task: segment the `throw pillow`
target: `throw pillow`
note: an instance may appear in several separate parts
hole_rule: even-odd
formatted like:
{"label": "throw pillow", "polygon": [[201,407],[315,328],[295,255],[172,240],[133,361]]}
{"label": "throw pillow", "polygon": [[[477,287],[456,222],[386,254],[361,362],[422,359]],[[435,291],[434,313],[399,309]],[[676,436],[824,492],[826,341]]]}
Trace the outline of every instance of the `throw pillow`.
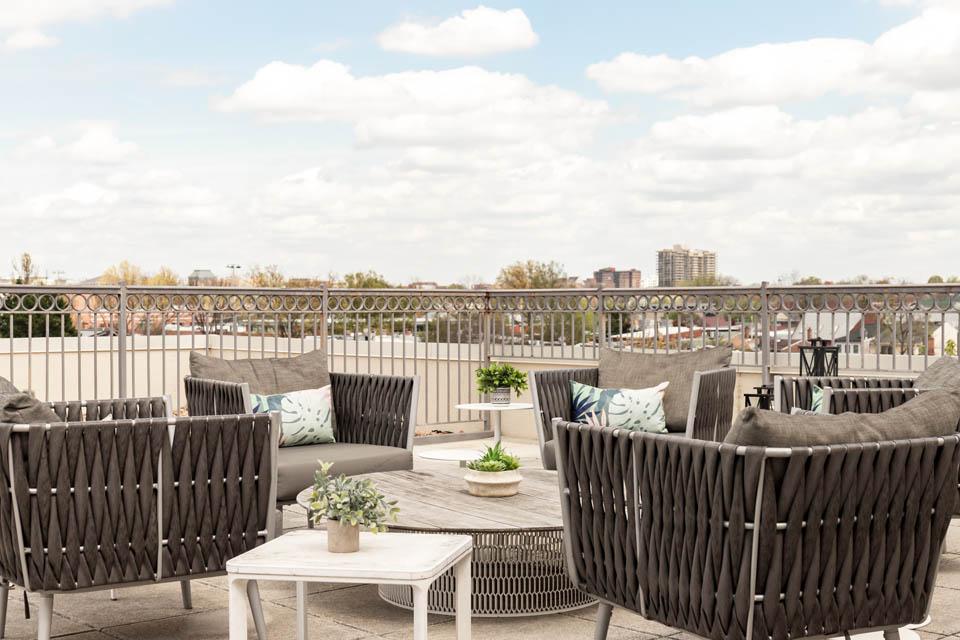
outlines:
{"label": "throw pillow", "polygon": [[30,393],[17,393],[0,396],[0,422],[18,424],[40,424],[59,423],[63,421],[50,407],[47,403],[40,401]]}
{"label": "throw pillow", "polygon": [[671,383],[664,397],[664,409],[668,431],[682,432],[686,429],[695,372],[719,369],[729,365],[732,357],[732,347],[719,347],[688,352],[666,354],[662,353],[645,353],[621,351],[605,348],[601,350],[599,366],[599,387],[607,389],[621,388],[638,389],[653,387],[663,381]]}
{"label": "throw pillow", "polygon": [[952,357],[941,357],[918,376],[914,383],[914,388],[922,390],[941,389],[960,389],[960,361]]}
{"label": "throw pillow", "polygon": [[826,445],[935,437],[955,433],[960,425],[960,391],[937,390],[924,393],[904,404],[879,414],[844,413],[840,414],[792,415],[750,407],[741,412],[724,441],[731,444],[752,446],[787,447]]}
{"label": "throw pillow", "polygon": [[279,446],[283,447],[314,444],[335,443],[334,430],[334,416],[331,392],[331,385],[316,389],[310,389],[270,395],[251,394],[252,413],[263,413],[271,411],[281,411],[281,434]]}
{"label": "throw pillow", "polygon": [[663,401],[664,393],[670,382],[663,382],[655,387],[643,389],[601,389],[570,380],[572,399],[573,421],[633,431],[645,431],[657,433],[667,433]]}
{"label": "throw pillow", "polygon": [[0,395],[8,395],[15,394],[19,393],[19,389],[15,386],[8,380],[0,375]]}
{"label": "throw pillow", "polygon": [[330,384],[326,352],[322,348],[299,356],[278,358],[226,360],[191,352],[190,357],[190,370],[193,377],[228,382],[249,384],[251,393],[270,395],[286,393],[299,390],[318,388]]}
{"label": "throw pillow", "polygon": [[823,407],[824,393],[823,388],[815,385],[811,385],[811,393],[812,397],[811,401],[810,410],[817,413],[825,412]]}

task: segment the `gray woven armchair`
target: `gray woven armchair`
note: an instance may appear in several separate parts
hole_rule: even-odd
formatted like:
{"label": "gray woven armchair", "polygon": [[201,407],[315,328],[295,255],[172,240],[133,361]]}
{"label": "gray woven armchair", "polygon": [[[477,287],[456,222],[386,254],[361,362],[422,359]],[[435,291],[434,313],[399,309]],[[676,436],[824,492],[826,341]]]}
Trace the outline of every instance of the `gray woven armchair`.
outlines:
{"label": "gray woven armchair", "polygon": [[[38,639],[50,639],[54,596],[179,580],[185,608],[190,608],[189,580],[225,574],[225,561],[272,538],[275,518],[277,436],[280,414],[172,418],[164,398],[129,400],[57,403],[50,405],[67,422],[52,424],[0,424],[0,638],[3,632],[10,583],[39,598]],[[256,584],[248,589],[259,638],[265,638],[265,627]]]}
{"label": "gray woven armchair", "polygon": [[[881,377],[875,378],[848,376],[832,377],[791,376],[776,376],[774,380],[774,409],[789,414],[794,407],[806,410],[811,409],[813,397],[813,387],[828,389],[834,394],[833,403],[841,402],[830,413],[841,413],[848,410],[860,413],[876,413],[903,404],[897,400],[904,400],[915,396],[914,379],[902,377]],[[825,410],[829,410],[828,395],[824,395]],[[843,394],[848,390],[855,393]]]}
{"label": "gray woven armchair", "polygon": [[[418,379],[414,377],[387,376],[364,374],[329,373],[334,409],[336,443],[281,448],[278,460],[278,505],[295,503],[297,493],[313,481],[318,459],[333,462],[333,472],[351,475],[381,471],[413,469],[412,450],[416,426],[418,391]],[[249,384],[204,379],[187,376],[184,381],[189,415],[226,415],[249,412],[251,408]]]}
{"label": "gray woven armchair", "polygon": [[601,601],[595,638],[605,639],[612,607],[622,607],[659,622],[704,638],[727,639],[826,637],[882,629],[886,638],[898,638],[898,628],[923,621],[930,607],[939,558],[957,496],[953,483],[960,468],[960,435],[918,440],[780,449],[749,447],[592,427],[558,420],[555,424],[567,567],[574,584]]}
{"label": "gray woven armchair", "polygon": [[[557,418],[568,421],[572,419],[571,395],[570,382],[574,381],[596,387],[599,382],[599,368],[536,371],[529,374],[530,389],[534,407],[534,420],[543,464],[545,469],[556,469],[555,448],[551,426],[552,421]],[[730,366],[725,368],[694,373],[685,436],[692,438],[718,441],[723,439],[731,427],[736,383],[736,370]]]}

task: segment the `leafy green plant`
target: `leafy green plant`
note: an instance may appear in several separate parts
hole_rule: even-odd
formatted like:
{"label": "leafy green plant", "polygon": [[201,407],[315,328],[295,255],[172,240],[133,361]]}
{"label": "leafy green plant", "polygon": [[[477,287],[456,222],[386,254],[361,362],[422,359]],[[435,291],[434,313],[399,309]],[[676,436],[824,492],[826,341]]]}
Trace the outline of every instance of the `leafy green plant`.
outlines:
{"label": "leafy green plant", "polygon": [[505,451],[502,446],[499,440],[495,445],[487,447],[483,455],[476,460],[472,461],[467,464],[467,468],[475,471],[486,472],[499,472],[519,469],[520,465],[519,459],[515,456]]}
{"label": "leafy green plant", "polygon": [[477,388],[480,393],[489,393],[498,388],[508,387],[519,393],[527,388],[527,377],[520,371],[508,364],[500,363],[493,363],[490,365],[476,370]]}
{"label": "leafy green plant", "polygon": [[386,521],[396,521],[399,510],[395,501],[389,501],[377,489],[371,480],[350,478],[342,474],[334,478],[328,473],[333,463],[320,461],[320,467],[315,474],[315,482],[311,497],[310,509],[315,523],[319,524],[324,517],[339,521],[343,524],[358,525],[375,533],[387,531]]}

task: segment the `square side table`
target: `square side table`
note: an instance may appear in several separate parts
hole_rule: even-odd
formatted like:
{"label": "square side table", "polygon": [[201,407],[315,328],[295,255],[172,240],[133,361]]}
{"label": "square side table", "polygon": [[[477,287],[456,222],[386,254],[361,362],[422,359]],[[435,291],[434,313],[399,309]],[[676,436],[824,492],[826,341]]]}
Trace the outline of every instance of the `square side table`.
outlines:
{"label": "square side table", "polygon": [[229,593],[229,640],[247,640],[246,584],[250,581],[292,581],[297,583],[298,640],[307,640],[305,582],[407,585],[412,587],[414,599],[414,640],[427,640],[427,601],[429,586],[441,575],[453,566],[456,580],[456,627],[458,640],[470,640],[471,584],[470,566],[472,551],[472,537],[463,535],[387,533],[376,534],[361,532],[359,552],[340,554],[330,553],[327,549],[326,531],[298,530],[276,538],[227,562]]}

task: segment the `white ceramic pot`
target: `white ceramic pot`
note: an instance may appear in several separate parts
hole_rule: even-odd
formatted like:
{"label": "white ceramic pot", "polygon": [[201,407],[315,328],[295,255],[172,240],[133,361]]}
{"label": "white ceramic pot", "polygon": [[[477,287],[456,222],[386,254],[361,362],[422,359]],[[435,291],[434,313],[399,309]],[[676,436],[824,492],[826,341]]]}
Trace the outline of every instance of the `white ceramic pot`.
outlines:
{"label": "white ceramic pot", "polygon": [[508,405],[511,401],[511,387],[498,387],[491,394],[491,403],[498,405]]}
{"label": "white ceramic pot", "polygon": [[327,532],[328,550],[333,553],[350,553],[359,551],[359,525],[342,524],[337,520],[328,520],[326,528]]}
{"label": "white ceramic pot", "polygon": [[515,470],[496,472],[486,472],[467,470],[465,477],[469,494],[480,497],[505,497],[517,495],[522,477],[519,470]]}

